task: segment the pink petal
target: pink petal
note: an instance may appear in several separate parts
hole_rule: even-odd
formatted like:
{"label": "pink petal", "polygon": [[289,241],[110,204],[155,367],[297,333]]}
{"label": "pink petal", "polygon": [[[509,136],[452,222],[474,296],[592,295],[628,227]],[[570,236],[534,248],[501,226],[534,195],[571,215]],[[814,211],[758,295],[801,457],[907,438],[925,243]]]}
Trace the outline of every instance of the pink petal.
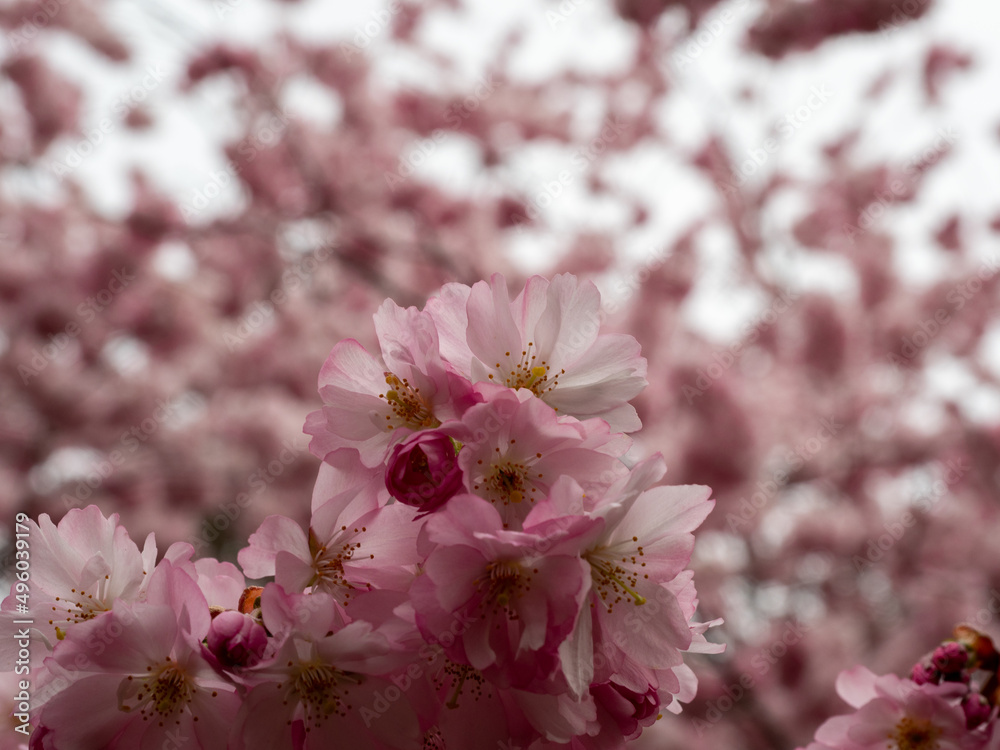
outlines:
{"label": "pink petal", "polygon": [[311,560],[311,554],[306,534],[296,521],[283,516],[274,515],[265,518],[256,532],[249,537],[249,545],[238,553],[238,560],[246,576],[250,578],[263,578],[275,575],[275,557],[279,551],[287,551],[305,560]]}

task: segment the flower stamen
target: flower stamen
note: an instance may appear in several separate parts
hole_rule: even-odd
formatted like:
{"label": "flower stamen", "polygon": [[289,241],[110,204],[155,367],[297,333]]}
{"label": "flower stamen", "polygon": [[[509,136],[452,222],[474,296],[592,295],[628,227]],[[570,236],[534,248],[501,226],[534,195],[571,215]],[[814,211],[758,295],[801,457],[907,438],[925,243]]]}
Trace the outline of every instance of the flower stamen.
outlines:
{"label": "flower stamen", "polygon": [[[637,591],[640,574],[634,570],[634,566],[644,567],[645,563],[638,560],[645,554],[642,545],[635,548],[635,554],[630,557],[627,553],[617,561],[610,558],[607,548],[593,549],[584,556],[591,566],[591,574],[594,586],[603,603],[607,606],[607,611],[611,614],[614,605],[630,597],[635,605],[642,606],[648,600]],[[630,558],[633,569],[628,567]],[[636,537],[632,541],[639,541]],[[642,575],[644,579],[649,575]]]}
{"label": "flower stamen", "polygon": [[329,665],[316,662],[302,662],[295,672],[290,687],[291,693],[303,707],[305,730],[308,734],[311,729],[321,726],[331,715],[347,716],[352,707],[347,701],[351,686],[361,685],[363,678],[359,675],[341,671]]}
{"label": "flower stamen", "polygon": [[192,700],[194,688],[190,679],[183,669],[168,657],[166,661],[155,668],[150,667],[149,674],[142,678],[136,679],[132,676],[125,677],[118,690],[118,710],[128,713],[138,709],[140,715],[146,720],[159,717],[161,725],[166,718],[173,717],[187,706]]}
{"label": "flower stamen", "polygon": [[484,590],[483,607],[487,608],[491,604],[495,604],[494,613],[503,609],[509,618],[517,620],[517,614],[509,608],[510,602],[522,592],[530,589],[531,575],[522,574],[521,566],[515,561],[493,561],[487,565],[486,574],[475,581],[476,585]]}
{"label": "flower stamen", "polygon": [[[546,360],[536,361],[538,355],[533,353],[534,343],[530,341],[522,352],[519,360],[504,378],[504,384],[512,389],[525,388],[530,390],[538,397],[558,387],[558,377],[566,371],[561,370],[550,378],[551,367]],[[503,365],[498,361],[495,368],[502,373]],[[511,357],[511,352],[507,351],[504,356]]]}
{"label": "flower stamen", "polygon": [[909,716],[904,716],[897,724],[893,733],[888,736],[890,742],[887,747],[891,750],[938,750],[940,746],[936,739],[941,735],[942,730],[927,719],[915,719]]}
{"label": "flower stamen", "polygon": [[[385,383],[391,387],[384,393],[379,394],[379,398],[384,398],[390,405],[394,415],[402,424],[415,430],[438,427],[441,423],[435,417],[431,407],[425,399],[421,396],[419,387],[413,387],[406,378],[401,379],[391,372],[385,372]],[[387,429],[393,429],[396,425],[389,424]],[[386,414],[386,420],[391,420],[390,416]]]}

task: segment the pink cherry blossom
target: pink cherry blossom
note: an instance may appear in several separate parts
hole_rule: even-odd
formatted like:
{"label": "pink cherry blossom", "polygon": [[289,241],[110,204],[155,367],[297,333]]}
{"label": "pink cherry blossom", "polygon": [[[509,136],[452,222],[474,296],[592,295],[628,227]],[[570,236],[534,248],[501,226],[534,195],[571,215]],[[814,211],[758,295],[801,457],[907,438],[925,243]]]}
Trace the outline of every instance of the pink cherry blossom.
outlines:
{"label": "pink cherry blossom", "polygon": [[213,558],[205,557],[193,560],[194,548],[190,543],[179,542],[170,546],[164,554],[164,559],[181,569],[191,578],[196,581],[209,606],[224,609],[231,609],[236,607],[246,585],[242,572],[232,563],[219,561]]}
{"label": "pink cherry blossom", "polygon": [[[676,581],[690,561],[694,541],[693,533],[713,508],[710,488],[695,486],[653,486],[667,471],[660,456],[656,456],[639,464],[601,499],[589,499],[572,477],[561,478],[547,500],[535,509],[524,522],[526,531],[549,535],[567,526],[567,519],[589,505],[592,509],[585,514],[597,521],[581,544],[581,558],[588,566],[590,617],[581,616],[562,651],[563,668],[578,692],[595,678],[605,682],[614,679],[635,692],[646,692],[649,683],[636,679],[637,669],[659,671],[665,692],[677,693],[681,686],[672,670],[682,664],[681,654],[692,646],[694,635],[689,621],[694,609],[694,592],[688,576]],[[582,653],[602,653],[604,667],[598,670],[585,659],[583,672],[575,673],[571,667]]]}
{"label": "pink cherry blossom", "polygon": [[419,731],[416,715],[406,699],[393,701],[382,710],[376,699],[392,684],[381,677],[405,660],[394,645],[369,623],[358,620],[338,629],[337,603],[327,594],[287,594],[275,583],[264,588],[261,607],[265,625],[281,644],[274,656],[245,670],[253,685],[234,724],[229,746],[235,750],[284,750],[294,748],[308,750],[338,746],[419,750]]}
{"label": "pink cherry blossom", "polygon": [[526,388],[561,413],[583,419],[600,416],[616,431],[632,432],[641,426],[634,408],[628,402],[645,387],[646,363],[634,338],[621,334],[598,334],[602,320],[599,293],[591,282],[581,282],[569,274],[555,275],[551,281],[539,276],[530,277],[521,293],[511,302],[504,276],[494,273],[489,283],[480,281],[471,287],[450,283],[428,301],[426,308],[438,327],[442,357],[474,382],[488,381],[514,389]]}
{"label": "pink cherry blossom", "polygon": [[417,622],[424,637],[433,643],[457,621],[463,624],[458,634],[442,645],[449,659],[471,666],[499,684],[523,688],[550,679],[559,668],[558,647],[572,629],[587,590],[586,565],[577,554],[558,553],[545,537],[504,529],[500,515],[491,503],[474,495],[460,494],[424,522],[425,546],[433,546],[411,591]]}
{"label": "pink cherry blossom", "polygon": [[486,401],[470,408],[460,421],[442,427],[463,444],[458,459],[468,491],[490,500],[497,507],[506,528],[517,529],[536,502],[545,498],[554,482],[563,475],[571,475],[592,494],[600,495],[615,481],[627,473],[627,468],[621,459],[632,443],[625,435],[611,432],[604,420],[590,419],[582,422],[572,417],[560,416],[553,408],[524,389],[517,391],[499,387],[486,386],[482,388]]}
{"label": "pink cherry blossom", "polygon": [[390,498],[385,483],[385,466],[368,467],[362,462],[360,453],[356,449],[344,448],[329,453],[319,467],[312,491],[311,510],[315,512],[332,498],[343,495],[349,491],[365,497],[375,496],[380,504],[386,504]]}
{"label": "pink cherry blossom", "polygon": [[965,714],[948,698],[956,693],[956,685],[921,685],[892,675],[876,676],[864,667],[859,666],[841,673],[837,681],[837,690],[841,697],[858,710],[853,714],[831,718],[816,731],[816,741],[834,750],[969,750],[983,747],[983,738],[967,732]]}
{"label": "pink cherry blossom", "polygon": [[319,390],[324,402],[323,408],[308,415],[305,431],[314,437],[309,446],[312,453],[323,460],[331,451],[346,447],[358,449],[366,466],[376,466],[384,462],[391,446],[412,432],[439,426],[442,421],[455,418],[474,401],[471,386],[444,364],[439,353],[438,335],[430,315],[412,308],[404,309],[387,300],[375,316],[375,324],[382,350],[382,358],[373,357],[355,339],[348,339],[336,345],[322,368],[319,379]]}
{"label": "pink cherry blossom", "polygon": [[[40,643],[55,644],[70,627],[110,611],[115,601],[137,601],[143,597],[148,583],[147,573],[152,572],[156,557],[156,544],[152,533],[148,536],[141,552],[119,521],[118,513],[106,518],[96,505],[82,509],[71,509],[56,526],[47,514],[42,514],[37,523],[29,521],[33,558],[31,569],[31,606]],[[13,596],[4,600],[0,623],[8,623],[17,618]],[[13,669],[13,652],[6,638],[0,645],[0,658]]]}
{"label": "pink cherry blossom", "polygon": [[421,652],[430,655],[420,666],[422,673],[426,674],[429,690],[435,703],[432,728],[425,736],[425,742],[437,741],[444,744],[427,747],[473,747],[482,746],[504,748],[537,747],[534,743],[542,738],[563,745],[579,735],[597,732],[597,710],[590,694],[578,701],[565,692],[557,694],[541,693],[500,686],[469,665],[457,663],[443,655],[442,647],[425,645]]}
{"label": "pink cherry blossom", "polygon": [[117,600],[110,613],[70,628],[46,663],[51,675],[43,690],[58,690],[45,704],[39,719],[48,745],[57,750],[86,747],[121,748],[176,745],[209,750],[223,748],[239,703],[233,688],[203,657],[201,645],[209,626],[208,606],[194,581],[185,573],[164,562],[153,576],[149,601],[131,604]]}
{"label": "pink cherry blossom", "polygon": [[372,484],[368,483],[353,490],[347,490],[329,499],[313,512],[308,533],[296,522],[284,516],[269,516],[249,539],[249,546],[240,551],[239,560],[245,572],[254,579],[274,575],[277,582],[289,591],[303,591],[309,588],[331,594],[343,606],[358,592],[381,588],[406,589],[413,576],[412,566],[419,562],[416,546],[417,525],[413,523],[415,510],[400,504],[382,506]]}

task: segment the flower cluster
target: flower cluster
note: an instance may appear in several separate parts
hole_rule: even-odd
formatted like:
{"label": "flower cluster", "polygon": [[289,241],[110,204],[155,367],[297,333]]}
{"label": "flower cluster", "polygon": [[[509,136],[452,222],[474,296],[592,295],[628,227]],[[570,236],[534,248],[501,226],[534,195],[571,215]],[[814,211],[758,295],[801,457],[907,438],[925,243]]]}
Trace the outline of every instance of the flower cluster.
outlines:
{"label": "flower cluster", "polygon": [[[706,486],[664,486],[665,463],[659,454],[631,465],[625,458],[640,419],[629,402],[645,385],[646,364],[633,337],[601,333],[598,289],[569,275],[531,278],[512,301],[502,275],[471,286],[448,284],[420,311],[386,301],[374,317],[381,351],[376,356],[352,339],[337,344],[322,368],[318,384],[325,405],[305,421],[311,450],[322,462],[312,499],[309,528],[278,515],[267,517],[238,556],[239,566],[195,556],[192,544],[174,543],[159,562],[152,534],[140,551],[114,516],[107,520],[95,506],[70,511],[57,526],[44,514],[35,528],[34,620],[50,652],[33,654],[43,677],[31,747],[50,749],[172,747],[245,749],[554,747],[599,750],[620,747],[695,693],[696,677],[682,659],[684,652],[719,652],[703,635],[711,623],[692,622],[698,604],[689,564],[696,529],[715,505]],[[17,619],[15,600],[8,596],[1,617]],[[274,580],[250,587],[245,578]]]}
{"label": "flower cluster", "polygon": [[816,731],[816,741],[805,750],[994,750],[1000,746],[1000,729],[997,721],[1000,690],[998,679],[1000,656],[989,637],[965,625],[958,625],[952,638],[944,642],[913,667],[910,679],[901,679],[893,675],[878,676],[861,666],[843,672],[837,680],[837,692],[857,711],[853,714],[831,718]]}

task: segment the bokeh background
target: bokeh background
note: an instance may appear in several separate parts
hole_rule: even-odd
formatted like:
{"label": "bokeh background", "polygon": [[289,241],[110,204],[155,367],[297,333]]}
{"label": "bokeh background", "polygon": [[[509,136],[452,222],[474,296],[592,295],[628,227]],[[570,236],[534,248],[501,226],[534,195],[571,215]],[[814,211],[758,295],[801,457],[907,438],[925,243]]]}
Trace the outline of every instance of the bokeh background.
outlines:
{"label": "bokeh background", "polygon": [[316,375],[332,344],[350,335],[373,346],[371,315],[384,297],[419,307],[442,282],[473,282],[503,271],[516,289],[530,273],[574,272],[602,289],[606,327],[637,336],[649,361],[649,387],[640,398],[636,457],[663,451],[672,483],[709,484],[719,504],[699,536],[694,562],[703,619],[726,618],[711,638],[728,643],[726,655],[694,658],[702,689],[681,717],[666,716],[634,744],[637,748],[788,750],[805,744],[821,721],[846,709],[833,692],[836,673],[857,663],[902,674],[961,620],[997,635],[1000,606],[1000,392],[1000,247],[1000,53],[995,44],[1000,7],[984,0],[449,0],[366,2],[332,0],[3,0],[0,13],[0,532],[9,542],[16,511],[54,516],[91,504],[119,513],[134,537],[192,541],[204,553],[232,559],[264,516],[278,512],[306,521],[318,461],[305,450],[304,417],[318,406]]}

